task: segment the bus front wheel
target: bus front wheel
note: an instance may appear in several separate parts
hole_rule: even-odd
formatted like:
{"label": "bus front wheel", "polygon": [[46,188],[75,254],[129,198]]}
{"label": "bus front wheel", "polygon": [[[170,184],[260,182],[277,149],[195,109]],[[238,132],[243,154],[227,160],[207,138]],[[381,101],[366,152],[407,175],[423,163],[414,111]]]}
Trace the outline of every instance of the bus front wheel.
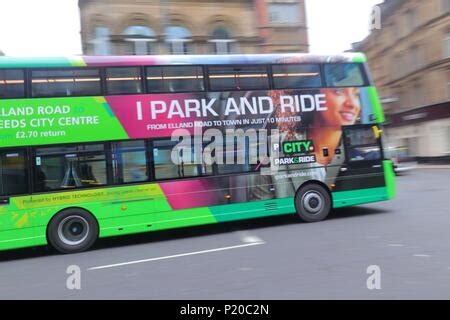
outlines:
{"label": "bus front wheel", "polygon": [[91,247],[97,239],[99,230],[97,221],[90,213],[82,209],[76,208],[71,208],[58,213],[50,222],[47,229],[47,236],[49,244],[54,248],[61,253],[72,253],[85,251]]}
{"label": "bus front wheel", "polygon": [[331,210],[331,197],[328,191],[322,186],[318,184],[308,184],[301,187],[296,194],[295,199],[295,204],[297,215],[302,221],[309,222],[318,222],[323,220],[327,217]]}

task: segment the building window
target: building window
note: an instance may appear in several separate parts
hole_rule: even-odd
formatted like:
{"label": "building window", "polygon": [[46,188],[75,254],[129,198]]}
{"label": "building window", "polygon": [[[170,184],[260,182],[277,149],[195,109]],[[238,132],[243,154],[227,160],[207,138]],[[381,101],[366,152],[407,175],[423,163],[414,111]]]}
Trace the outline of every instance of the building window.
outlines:
{"label": "building window", "polygon": [[107,55],[111,54],[110,33],[108,28],[106,27],[96,27],[95,30],[95,37],[93,41],[94,52],[92,53],[95,55]]}
{"label": "building window", "polygon": [[450,154],[450,126],[448,126],[447,129],[447,134],[446,138],[447,142],[447,150]]}
{"label": "building window", "polygon": [[400,36],[400,27],[398,23],[396,22],[392,22],[391,26],[392,30],[392,35],[393,39],[392,39],[394,42],[401,37]]}
{"label": "building window", "polygon": [[187,28],[180,26],[170,26],[166,28],[166,40],[169,46],[170,54],[187,54],[191,53],[191,49],[189,45],[191,41],[192,34]]}
{"label": "building window", "polygon": [[443,12],[445,13],[450,12],[450,0],[442,0]]}
{"label": "building window", "polygon": [[448,94],[447,98],[449,102],[450,100],[450,70],[447,70],[447,90]]}
{"label": "building window", "polygon": [[424,64],[423,52],[421,47],[416,45],[416,46],[411,47],[410,52],[410,64],[408,67],[409,71],[411,72],[421,68]]}
{"label": "building window", "polygon": [[152,44],[156,41],[154,32],[151,28],[144,26],[130,26],[125,29],[124,33],[125,41],[127,45],[126,54],[137,55],[146,55],[152,53]]}
{"label": "building window", "polygon": [[215,29],[211,35],[211,40],[208,41],[212,43],[213,49],[212,47],[212,52],[215,54],[229,54],[235,51],[234,48],[236,40],[232,39],[232,37],[226,28],[222,27],[219,27]]}
{"label": "building window", "polygon": [[32,71],[32,97],[51,97],[74,96],[86,96],[101,95],[101,88],[99,70],[97,69],[83,68],[78,68],[74,69],[68,69],[36,70]]}
{"label": "building window", "polygon": [[141,79],[140,68],[136,67],[117,67],[113,68],[106,68],[106,84],[107,94],[115,95],[118,94],[129,94],[142,93],[142,86]]}
{"label": "building window", "polygon": [[445,35],[444,38],[444,58],[450,58],[450,30],[448,30]]}
{"label": "building window", "polygon": [[406,31],[405,34],[409,34],[410,33],[417,27],[419,23],[416,11],[412,9],[408,10],[405,15],[406,19],[407,30],[404,31]]}
{"label": "building window", "polygon": [[393,75],[392,79],[397,79],[403,75],[404,74],[403,61],[403,57],[400,55],[396,55],[393,60],[392,62],[393,64],[391,70],[393,71]]}
{"label": "building window", "polygon": [[27,158],[26,151],[22,149],[16,149],[14,150],[4,150],[0,151],[0,196],[7,196],[19,194],[24,194],[28,192],[28,183],[27,162]]}
{"label": "building window", "polygon": [[268,6],[269,24],[302,24],[300,20],[300,8],[298,3],[269,3]]}
{"label": "building window", "polygon": [[423,87],[419,81],[418,79],[414,84],[413,89],[412,95],[410,96],[414,97],[414,101],[411,101],[411,105],[414,106],[420,106],[424,104],[425,104],[424,98]]}
{"label": "building window", "polygon": [[24,73],[22,70],[8,69],[0,69],[0,99],[21,98],[25,96]]}
{"label": "building window", "polygon": [[79,145],[64,145],[51,147],[37,148],[35,162],[35,189],[39,192],[55,190],[102,186],[107,184],[107,170],[105,150],[103,144],[81,144]]}

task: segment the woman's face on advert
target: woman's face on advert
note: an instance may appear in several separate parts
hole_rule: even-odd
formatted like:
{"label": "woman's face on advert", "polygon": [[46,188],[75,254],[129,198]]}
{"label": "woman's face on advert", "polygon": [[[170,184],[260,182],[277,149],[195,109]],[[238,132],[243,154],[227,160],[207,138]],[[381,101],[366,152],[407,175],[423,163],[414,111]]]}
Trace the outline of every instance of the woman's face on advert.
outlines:
{"label": "woman's face on advert", "polygon": [[359,92],[359,88],[332,88],[322,90],[322,93],[325,94],[327,103],[327,111],[319,112],[320,116],[324,122],[324,125],[331,126],[336,126],[351,125],[355,123],[359,115],[361,109]]}

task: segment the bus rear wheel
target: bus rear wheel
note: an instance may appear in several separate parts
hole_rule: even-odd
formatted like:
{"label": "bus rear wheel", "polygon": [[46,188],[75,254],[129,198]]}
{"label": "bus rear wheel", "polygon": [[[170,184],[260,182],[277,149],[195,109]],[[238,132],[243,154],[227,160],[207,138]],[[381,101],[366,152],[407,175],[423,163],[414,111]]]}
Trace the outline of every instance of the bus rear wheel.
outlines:
{"label": "bus rear wheel", "polygon": [[98,236],[98,224],[95,218],[88,212],[82,209],[76,208],[71,208],[58,213],[50,222],[47,229],[47,236],[49,244],[59,252],[63,254],[81,252],[89,249],[95,242]]}
{"label": "bus rear wheel", "polygon": [[296,194],[295,199],[295,204],[297,215],[299,219],[305,222],[318,222],[326,219],[329,214],[331,210],[331,197],[328,191],[322,186],[318,184],[308,184],[301,187]]}

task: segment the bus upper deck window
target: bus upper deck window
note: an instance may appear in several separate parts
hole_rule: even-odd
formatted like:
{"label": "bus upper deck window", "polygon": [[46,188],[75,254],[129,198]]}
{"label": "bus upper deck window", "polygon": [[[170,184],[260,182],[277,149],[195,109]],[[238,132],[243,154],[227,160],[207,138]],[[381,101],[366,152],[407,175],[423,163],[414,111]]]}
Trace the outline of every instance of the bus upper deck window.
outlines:
{"label": "bus upper deck window", "polygon": [[269,79],[266,66],[225,66],[209,67],[209,82],[212,91],[222,91],[245,90],[265,90],[269,89]]}
{"label": "bus upper deck window", "polygon": [[141,77],[140,72],[140,68],[136,67],[116,67],[112,68],[106,68],[106,85],[108,94],[125,94],[142,93]]}
{"label": "bus upper deck window", "polygon": [[356,63],[344,63],[340,64],[325,64],[324,66],[326,82],[328,87],[353,87],[362,86],[365,84],[364,77],[362,71],[361,65]]}
{"label": "bus upper deck window", "polygon": [[146,78],[148,90],[150,93],[155,92],[155,93],[170,92],[195,92],[204,91],[204,80],[202,67],[198,66],[168,66],[164,67],[146,67]]}
{"label": "bus upper deck window", "polygon": [[276,89],[319,88],[322,87],[322,83],[321,78],[320,69],[319,65],[295,64],[285,64],[281,65],[272,65],[272,72],[275,90]]}
{"label": "bus upper deck window", "polygon": [[52,97],[75,96],[88,96],[101,95],[101,90],[99,70],[90,68],[74,68],[72,69],[60,69],[38,70],[32,71],[32,93],[33,97]]}
{"label": "bus upper deck window", "polygon": [[22,70],[10,69],[0,69],[0,99],[21,98],[25,96],[24,73]]}

